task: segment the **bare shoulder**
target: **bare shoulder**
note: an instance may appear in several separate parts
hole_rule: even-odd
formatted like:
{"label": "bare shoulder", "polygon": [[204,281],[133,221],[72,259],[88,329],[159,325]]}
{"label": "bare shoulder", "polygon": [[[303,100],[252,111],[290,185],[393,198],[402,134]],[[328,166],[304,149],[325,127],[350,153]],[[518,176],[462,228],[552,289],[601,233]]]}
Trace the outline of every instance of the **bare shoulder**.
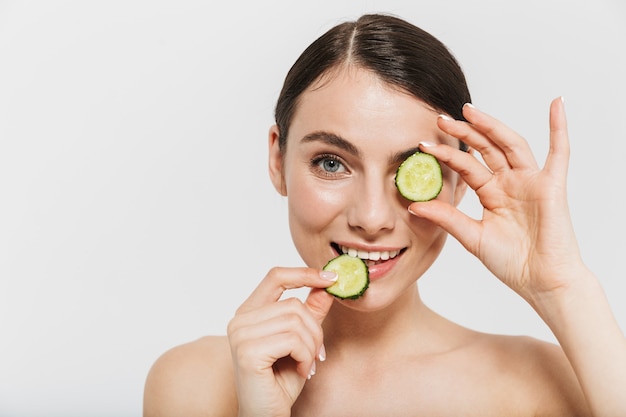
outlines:
{"label": "bare shoulder", "polygon": [[567,358],[559,345],[525,336],[485,335],[479,343],[482,347],[491,357],[494,369],[502,378],[503,386],[506,390],[522,393],[520,398],[535,406],[534,416],[581,416],[588,415],[588,411],[580,385]]}
{"label": "bare shoulder", "polygon": [[238,414],[230,350],[227,337],[209,336],[172,348],[159,357],[152,367],[147,377],[144,392],[144,417],[173,416],[225,416]]}

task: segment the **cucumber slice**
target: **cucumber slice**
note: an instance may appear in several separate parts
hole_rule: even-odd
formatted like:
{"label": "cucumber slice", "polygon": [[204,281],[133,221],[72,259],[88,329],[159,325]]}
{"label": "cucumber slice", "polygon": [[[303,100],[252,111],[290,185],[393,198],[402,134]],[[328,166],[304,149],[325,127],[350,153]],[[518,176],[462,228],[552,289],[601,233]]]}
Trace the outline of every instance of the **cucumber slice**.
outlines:
{"label": "cucumber slice", "polygon": [[432,155],[418,151],[404,160],[397,170],[395,178],[395,183],[401,195],[411,201],[428,201],[437,197],[443,186],[443,179],[441,167],[437,159]]}
{"label": "cucumber slice", "polygon": [[338,278],[336,282],[330,286],[326,288],[327,292],[336,297],[342,299],[356,299],[363,295],[369,285],[369,273],[367,265],[362,259],[345,254],[343,254],[331,260],[325,265],[323,269],[329,271],[333,271],[338,274]]}

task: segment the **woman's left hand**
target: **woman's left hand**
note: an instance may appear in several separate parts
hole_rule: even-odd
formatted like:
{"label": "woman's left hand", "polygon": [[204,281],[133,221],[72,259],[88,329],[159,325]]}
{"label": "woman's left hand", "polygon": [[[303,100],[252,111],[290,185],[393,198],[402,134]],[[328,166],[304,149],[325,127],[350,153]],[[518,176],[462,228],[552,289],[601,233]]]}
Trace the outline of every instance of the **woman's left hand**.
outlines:
{"label": "woman's left hand", "polygon": [[570,218],[566,192],[566,181],[569,158],[569,144],[563,100],[559,98],[552,101],[550,109],[550,148],[544,167],[539,167],[528,144],[522,137],[500,122],[470,105],[464,105],[463,113],[468,122],[456,121],[446,117],[439,117],[438,125],[443,131],[463,141],[482,156],[485,165],[471,154],[445,145],[421,145],[424,151],[432,154],[459,174],[471,189],[475,191],[483,207],[482,219],[472,219],[450,204],[437,200],[411,204],[408,209],[416,215],[434,222],[450,233],[468,250],[480,259],[492,273],[528,301],[568,286],[569,282],[583,266]]}

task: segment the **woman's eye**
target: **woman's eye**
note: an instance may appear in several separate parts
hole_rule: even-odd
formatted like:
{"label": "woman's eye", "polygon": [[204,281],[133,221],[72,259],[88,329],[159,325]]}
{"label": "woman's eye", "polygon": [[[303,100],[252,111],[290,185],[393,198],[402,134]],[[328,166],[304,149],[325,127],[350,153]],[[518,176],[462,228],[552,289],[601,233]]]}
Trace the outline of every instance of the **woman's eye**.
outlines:
{"label": "woman's eye", "polygon": [[342,167],[341,163],[338,161],[334,159],[324,159],[324,160],[320,162],[321,167],[326,171],[334,173],[339,171]]}
{"label": "woman's eye", "polygon": [[347,171],[344,165],[337,157],[330,155],[321,156],[312,160],[315,169],[326,175],[343,173]]}

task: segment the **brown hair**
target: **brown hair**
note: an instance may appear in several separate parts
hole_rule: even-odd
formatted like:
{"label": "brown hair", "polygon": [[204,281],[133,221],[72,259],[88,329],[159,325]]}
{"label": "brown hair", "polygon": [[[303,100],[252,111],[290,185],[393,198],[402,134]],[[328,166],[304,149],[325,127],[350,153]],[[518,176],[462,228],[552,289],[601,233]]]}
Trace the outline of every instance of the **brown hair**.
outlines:
{"label": "brown hair", "polygon": [[[367,14],[355,21],[338,24],[322,35],[306,48],[291,68],[286,77],[275,108],[275,120],[280,133],[280,149],[284,151],[289,128],[300,96],[307,87],[334,68],[348,61],[373,72],[384,81],[405,91],[420,99],[438,111],[448,114],[457,120],[463,120],[462,105],[472,101],[464,75],[457,61],[444,44],[427,32],[399,18],[388,15],[376,14]],[[461,142],[461,149],[466,150],[466,145]]]}

